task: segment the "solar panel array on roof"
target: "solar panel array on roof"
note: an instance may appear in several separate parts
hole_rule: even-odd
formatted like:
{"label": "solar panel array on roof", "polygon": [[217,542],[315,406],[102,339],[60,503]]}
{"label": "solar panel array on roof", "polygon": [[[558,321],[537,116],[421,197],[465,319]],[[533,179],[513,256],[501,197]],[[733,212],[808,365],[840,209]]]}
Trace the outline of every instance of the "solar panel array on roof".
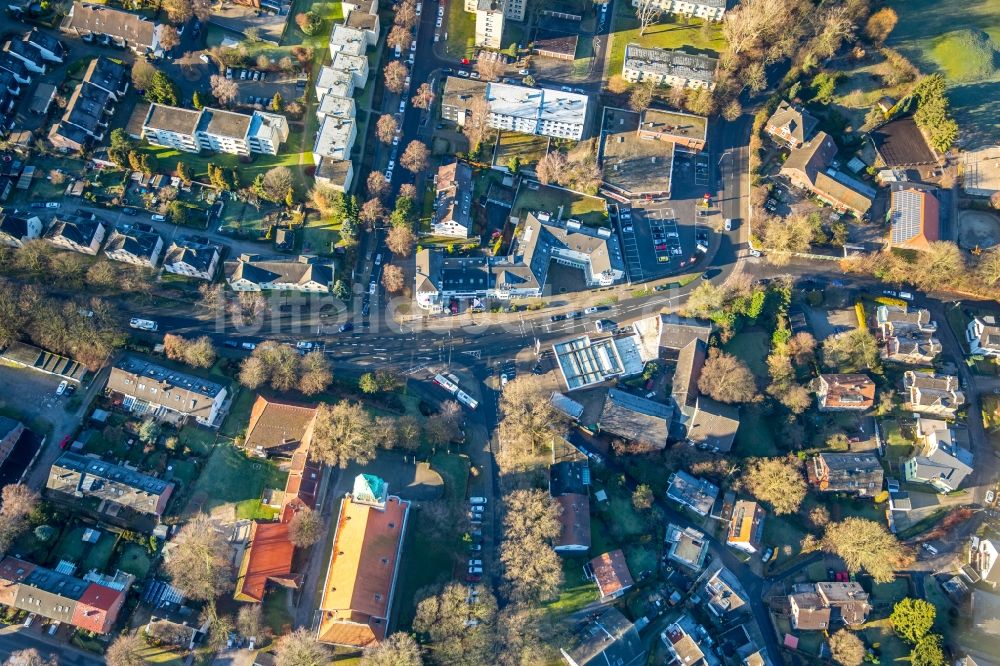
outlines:
{"label": "solar panel array on roof", "polygon": [[891,241],[894,245],[904,243],[921,233],[923,193],[915,190],[901,190],[896,192],[893,198],[894,207],[891,213]]}

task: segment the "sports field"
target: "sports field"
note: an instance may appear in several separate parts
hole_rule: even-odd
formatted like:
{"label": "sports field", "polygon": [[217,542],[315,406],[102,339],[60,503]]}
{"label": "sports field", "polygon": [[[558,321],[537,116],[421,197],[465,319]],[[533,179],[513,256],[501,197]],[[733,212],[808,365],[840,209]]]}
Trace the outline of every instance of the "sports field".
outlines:
{"label": "sports field", "polygon": [[923,72],[942,72],[948,80],[953,108],[961,130],[960,144],[967,148],[1000,141],[1000,116],[996,112],[996,106],[1000,101],[1000,0],[892,0],[888,3],[898,13],[899,21],[887,44],[901,52]]}

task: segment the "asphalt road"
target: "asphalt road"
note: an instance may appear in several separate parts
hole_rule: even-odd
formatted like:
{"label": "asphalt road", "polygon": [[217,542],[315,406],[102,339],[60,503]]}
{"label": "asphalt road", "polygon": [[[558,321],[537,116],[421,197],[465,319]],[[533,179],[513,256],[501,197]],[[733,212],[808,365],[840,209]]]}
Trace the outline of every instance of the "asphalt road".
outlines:
{"label": "asphalt road", "polygon": [[73,666],[99,666],[104,664],[104,660],[100,658],[79,650],[61,641],[55,642],[37,633],[34,627],[26,629],[20,625],[11,625],[0,629],[0,660],[6,661],[13,653],[22,650],[33,648],[39,651],[44,658],[51,657],[57,659],[59,664]]}

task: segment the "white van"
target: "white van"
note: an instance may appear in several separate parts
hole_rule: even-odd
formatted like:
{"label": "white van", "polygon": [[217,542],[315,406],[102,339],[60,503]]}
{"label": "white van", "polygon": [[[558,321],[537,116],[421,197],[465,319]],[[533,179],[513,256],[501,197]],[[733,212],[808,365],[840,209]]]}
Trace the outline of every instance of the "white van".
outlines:
{"label": "white van", "polygon": [[151,220],[161,222],[166,221],[166,217],[164,215],[158,214],[155,214],[151,215]]}

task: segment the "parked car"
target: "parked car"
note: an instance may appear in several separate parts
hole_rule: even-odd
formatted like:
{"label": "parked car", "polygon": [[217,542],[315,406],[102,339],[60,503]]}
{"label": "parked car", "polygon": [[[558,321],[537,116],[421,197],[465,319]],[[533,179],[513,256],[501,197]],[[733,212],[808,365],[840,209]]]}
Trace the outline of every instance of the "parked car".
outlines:
{"label": "parked car", "polygon": [[68,435],[63,438],[60,444],[60,449],[64,450],[68,448],[72,441],[72,435]]}
{"label": "parked car", "polygon": [[567,319],[567,315],[563,314],[556,314],[558,315],[553,315],[549,318],[551,322],[555,322],[562,321]]}
{"label": "parked car", "polygon": [[296,343],[296,348],[300,350],[310,350],[318,348],[319,344],[315,342],[307,341],[300,341]]}
{"label": "parked car", "polygon": [[482,565],[482,560],[478,559],[472,559],[468,560],[468,566],[473,567],[481,567]]}
{"label": "parked car", "polygon": [[469,502],[472,504],[487,504],[487,498],[480,496],[469,497]]}
{"label": "parked car", "polygon": [[199,57],[199,58],[203,63],[208,64],[211,62],[210,57],[206,54],[202,53]]}
{"label": "parked car", "polygon": [[584,314],[592,314],[598,312],[598,307],[594,306],[590,306],[592,307],[589,307],[584,310]]}
{"label": "parked car", "polygon": [[241,348],[245,350],[252,351],[256,349],[256,343],[248,342],[245,342],[241,343]]}
{"label": "parked car", "polygon": [[733,225],[733,220],[728,218],[727,217],[724,221],[724,230],[728,232],[732,231]]}
{"label": "parked car", "polygon": [[56,395],[61,396],[65,391],[69,383],[65,380],[61,381],[56,390]]}
{"label": "parked car", "polygon": [[762,562],[765,563],[769,562],[774,556],[775,552],[775,548],[768,548],[764,553],[762,557]]}
{"label": "parked car", "polygon": [[477,566],[475,567],[469,567],[468,570],[468,574],[471,575],[480,575],[484,572],[481,566]]}

